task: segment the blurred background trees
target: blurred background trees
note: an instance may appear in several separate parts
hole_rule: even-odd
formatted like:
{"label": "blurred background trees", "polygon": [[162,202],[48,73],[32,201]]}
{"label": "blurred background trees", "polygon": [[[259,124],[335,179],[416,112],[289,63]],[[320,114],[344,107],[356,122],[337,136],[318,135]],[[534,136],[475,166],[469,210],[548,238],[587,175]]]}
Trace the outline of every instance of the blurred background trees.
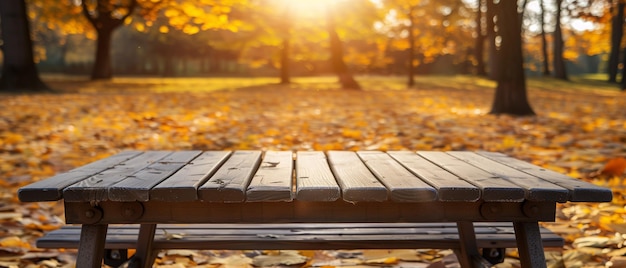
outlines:
{"label": "blurred background trees", "polygon": [[[317,1],[281,0],[70,0],[55,1],[34,0],[11,0],[2,3],[25,3],[31,24],[31,37],[34,42],[33,59],[41,72],[88,75],[93,79],[109,79],[115,75],[198,76],[279,76],[282,83],[289,83],[292,76],[337,74],[346,87],[358,87],[351,74],[406,75],[408,87],[415,87],[414,76],[433,74],[474,74],[498,80],[502,62],[497,57],[509,57],[502,47],[504,31],[497,13],[502,9],[501,1],[485,0],[321,0]],[[623,37],[625,0],[518,0],[516,17],[521,39],[524,76],[553,76],[562,80],[573,74],[594,73],[608,74],[608,81],[626,83],[622,78],[625,44]],[[3,49],[9,49],[14,32],[4,28],[3,33]],[[3,70],[8,71],[10,58],[5,55]],[[2,18],[2,26],[10,23],[11,17]]]}
{"label": "blurred background trees", "polygon": [[[281,48],[288,46],[291,75],[317,75],[332,72],[327,62],[330,58],[328,34],[325,28],[325,8],[306,7],[306,1],[262,0],[192,0],[184,1],[162,0],[126,0],[122,1],[94,0],[67,0],[59,1],[27,0],[31,22],[36,62],[44,72],[91,73],[94,78],[106,78],[110,75],[94,75],[92,66],[99,66],[97,55],[104,55],[103,48],[98,51],[97,44],[107,39],[105,31],[112,31],[111,74],[136,74],[176,76],[217,75],[278,75],[281,65]],[[339,0],[333,12],[338,15],[337,32],[345,47],[344,59],[354,73],[413,75],[436,73],[462,73],[489,74],[496,69],[492,54],[497,54],[499,43],[494,22],[496,4],[487,0],[373,0],[367,1]],[[611,72],[611,81],[618,81],[616,68],[620,66],[623,47],[617,25],[623,22],[624,1],[525,0],[518,3],[523,37],[526,72],[530,75],[541,75],[559,65],[554,63],[562,53],[566,72],[577,73]],[[555,38],[560,29],[562,38]],[[561,49],[558,40],[564,40]],[[549,68],[542,67],[549,61]]]}

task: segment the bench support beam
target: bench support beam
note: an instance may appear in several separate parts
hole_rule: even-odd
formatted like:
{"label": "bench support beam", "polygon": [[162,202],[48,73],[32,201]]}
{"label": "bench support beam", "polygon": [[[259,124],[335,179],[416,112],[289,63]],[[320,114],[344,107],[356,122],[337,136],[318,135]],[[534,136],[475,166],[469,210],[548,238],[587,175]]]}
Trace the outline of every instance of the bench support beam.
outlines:
{"label": "bench support beam", "polygon": [[81,230],[81,235],[76,266],[79,267],[87,267],[98,268],[102,266],[102,262],[104,255],[104,248],[108,226],[105,224],[83,224]]}
{"label": "bench support beam", "polygon": [[514,226],[520,258],[521,266],[531,268],[546,268],[546,262],[538,222],[514,222]]}
{"label": "bench support beam", "polygon": [[136,251],[135,255],[133,256],[129,265],[130,268],[149,268],[153,266],[154,261],[156,257],[156,251],[153,247],[154,238],[156,230],[156,224],[141,224],[138,236]]}
{"label": "bench support beam", "polygon": [[460,249],[455,252],[459,261],[462,267],[481,268],[485,268],[492,267],[493,264],[484,259],[479,253],[474,226],[472,222],[457,222],[457,227],[459,234],[460,245]]}

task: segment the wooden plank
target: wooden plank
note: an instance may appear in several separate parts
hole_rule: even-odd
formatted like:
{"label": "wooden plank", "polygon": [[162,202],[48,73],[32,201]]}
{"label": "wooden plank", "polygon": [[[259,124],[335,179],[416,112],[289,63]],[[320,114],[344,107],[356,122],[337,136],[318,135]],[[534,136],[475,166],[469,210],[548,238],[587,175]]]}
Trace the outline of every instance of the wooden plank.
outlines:
{"label": "wooden plank", "polygon": [[505,165],[472,152],[458,152],[449,152],[447,153],[461,160],[473,165],[501,178],[511,181],[511,182],[524,188],[526,192],[526,199],[533,201],[542,201],[563,202],[567,201],[568,195],[568,190],[557,185],[539,178],[512,168]]}
{"label": "wooden plank", "polygon": [[343,200],[332,202],[307,202],[295,200],[291,202],[276,202],[272,203],[254,202],[245,203],[221,202],[172,202],[152,201],[142,203],[144,209],[140,218],[130,218],[120,212],[129,207],[127,203],[108,201],[99,202],[98,206],[102,212],[102,218],[85,218],[85,213],[93,209],[91,202],[65,202],[66,223],[87,223],[96,221],[100,223],[152,223],[156,222],[165,223],[222,223],[245,222],[265,223],[272,222],[383,222],[387,221],[420,222],[467,221],[554,221],[556,202],[532,202],[532,208],[521,202],[419,202],[415,203],[397,202],[347,202]]}
{"label": "wooden plank", "polygon": [[387,200],[387,190],[369,170],[360,159],[355,152],[345,151],[327,151],[328,159],[332,170],[338,183],[341,187],[343,199],[348,202],[378,202]]}
{"label": "wooden plank", "polygon": [[54,176],[44,180],[39,181],[23,187],[18,190],[18,196],[20,201],[25,202],[56,201],[62,198],[63,189],[71,185],[88,178],[96,174],[106,170],[111,169],[116,165],[120,165],[129,160],[143,153],[142,152],[134,151],[126,151],[91,163]]}
{"label": "wooden plank", "polygon": [[218,170],[208,181],[199,188],[198,193],[199,198],[204,201],[217,202],[241,202],[245,201],[245,191],[250,182],[251,178],[258,168],[261,161],[261,151],[235,151],[232,155]]}
{"label": "wooden plank", "polygon": [[263,201],[268,202],[289,201],[293,201],[293,194],[292,190],[293,182],[293,152],[289,151],[267,151],[264,155],[263,161],[256,173],[253,177],[246,191],[246,201],[253,202],[259,202]]}
{"label": "wooden plank", "polygon": [[388,153],[402,165],[410,171],[435,188],[438,194],[438,200],[443,201],[465,201],[472,202],[477,201],[480,197],[480,192],[477,187],[421,157],[414,152],[406,151],[393,151]]}
{"label": "wooden plank", "polygon": [[605,188],[570,177],[560,173],[543,168],[521,160],[510,157],[500,153],[484,152],[478,152],[478,154],[503,164],[514,168],[560,186],[569,190],[568,201],[577,202],[610,202],[612,199],[612,193],[611,189]]}
{"label": "wooden plank", "polygon": [[206,151],[186,165],[167,179],[156,186],[150,192],[150,200],[156,200],[177,202],[188,201],[193,201],[198,199],[197,189],[208,180],[226,160],[230,155],[232,151]]}
{"label": "wooden plank", "polygon": [[[458,233],[458,229],[454,223],[398,223],[304,223],[284,223],[280,224],[159,224],[158,229],[164,232],[175,234],[184,233],[191,236],[212,234],[217,235],[266,235],[279,233],[291,235],[355,235],[359,234],[364,235],[386,234],[397,235],[415,233],[420,233],[436,235],[454,234]],[[491,222],[489,223],[476,223],[474,229],[476,234],[515,234],[513,224],[509,222]],[[135,224],[125,224],[121,225],[109,225],[109,227],[115,234],[124,235],[138,235],[139,226]],[[74,235],[78,236],[80,232],[80,226],[68,225],[54,231],[54,235]],[[551,233],[546,228],[541,233]]]}
{"label": "wooden plank", "polygon": [[140,201],[144,202],[150,200],[149,191],[155,186],[177,171],[200,154],[202,151],[176,151],[164,158],[129,176],[116,183],[108,188],[108,199],[114,201],[128,202],[135,201]]}
{"label": "wooden plank", "polygon": [[168,151],[148,151],[121,164],[113,167],[72,185],[64,189],[63,196],[66,201],[73,202],[88,201],[86,202],[103,201],[108,200],[108,187],[135,173],[172,153]]}
{"label": "wooden plank", "polygon": [[437,191],[430,185],[414,175],[387,154],[379,151],[358,151],[358,155],[370,170],[389,191],[389,196],[391,200],[399,202],[420,202],[437,200]]}
{"label": "wooden plank", "polygon": [[484,201],[506,202],[519,202],[524,200],[525,192],[522,188],[514,184],[509,181],[496,176],[460,160],[444,152],[424,151],[419,151],[418,154],[452,173],[478,187],[481,191],[481,196]]}
{"label": "wooden plank", "polygon": [[[420,243],[398,245],[397,247],[420,248],[459,248],[459,238],[456,225],[452,224],[392,224],[360,224],[299,224],[239,224],[217,225],[176,225],[158,224],[154,244],[154,249],[173,248],[184,248],[207,249],[207,247],[218,249],[241,249],[245,247],[244,243],[258,243],[264,240],[277,249],[285,249],[320,246],[316,249],[327,249],[350,243],[356,248],[371,247],[365,243],[372,243],[377,245],[381,248],[396,248],[394,240],[416,240]],[[479,247],[486,247],[495,248],[516,246],[515,233],[511,231],[502,232],[501,229],[509,230],[514,228],[511,223],[488,223],[475,225],[476,240]],[[60,229],[51,232],[36,241],[39,248],[76,248],[80,233],[80,226],[65,226]],[[135,248],[139,230],[136,225],[110,225],[107,237],[106,248]],[[544,247],[561,247],[564,239],[544,228],[540,229]],[[179,239],[172,239],[167,235],[178,235]],[[317,241],[319,245],[309,244]],[[328,243],[334,243],[331,247]]]}
{"label": "wooden plank", "polygon": [[296,199],[303,201],[320,201],[325,202],[334,201],[340,198],[341,194],[340,189],[332,173],[325,154],[319,151],[313,152],[297,152],[296,163]]}

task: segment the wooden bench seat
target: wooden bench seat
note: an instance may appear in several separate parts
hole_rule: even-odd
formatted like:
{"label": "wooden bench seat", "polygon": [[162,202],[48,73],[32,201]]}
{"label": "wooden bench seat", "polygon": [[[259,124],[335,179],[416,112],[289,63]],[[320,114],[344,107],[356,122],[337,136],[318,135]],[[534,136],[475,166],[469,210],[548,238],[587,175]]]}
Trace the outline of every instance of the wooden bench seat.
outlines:
{"label": "wooden bench seat", "polygon": [[[188,225],[158,224],[153,245],[153,250],[170,249],[201,249],[232,250],[275,249],[416,249],[424,248],[459,250],[459,236],[456,223],[361,223],[341,224],[198,224]],[[503,260],[503,249],[517,247],[513,225],[509,223],[474,223],[477,247],[489,250],[489,254],[483,254],[486,259],[495,264]],[[135,248],[139,231],[139,225],[110,225],[107,234],[105,248],[109,250],[124,250],[112,256],[104,256],[108,264],[117,264],[126,260],[127,249]],[[79,248],[81,226],[69,225],[51,232],[37,240],[37,248]],[[563,238],[542,227],[541,234],[544,247],[559,248],[563,246]]]}

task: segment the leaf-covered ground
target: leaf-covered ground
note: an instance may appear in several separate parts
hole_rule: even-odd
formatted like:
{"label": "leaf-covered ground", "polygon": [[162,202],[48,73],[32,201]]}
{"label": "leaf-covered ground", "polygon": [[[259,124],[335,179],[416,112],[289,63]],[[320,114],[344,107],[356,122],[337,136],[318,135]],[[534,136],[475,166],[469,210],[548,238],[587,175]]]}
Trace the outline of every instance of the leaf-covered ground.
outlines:
{"label": "leaf-covered ground", "polygon": [[[576,83],[547,80],[530,80],[529,97],[538,116],[521,118],[488,115],[493,93],[493,82],[469,77],[435,77],[418,79],[418,88],[406,91],[400,78],[361,77],[365,91],[340,91],[330,78],[302,79],[292,86],[267,85],[272,79],[161,79],[127,78],[106,82],[89,82],[49,76],[48,83],[64,93],[57,94],[0,95],[0,267],[72,267],[75,256],[72,250],[38,250],[33,245],[34,239],[63,225],[63,210],[59,203],[23,204],[16,199],[16,190],[20,186],[125,150],[167,149],[172,150],[196,149],[207,150],[240,149],[311,150],[482,150],[502,152],[569,175],[613,188],[616,196],[611,204],[560,204],[556,222],[545,225],[566,238],[568,244],[562,249],[549,252],[548,257],[554,267],[626,267],[626,221],[624,175],[626,151],[626,94],[607,88],[605,84],[580,81]],[[409,251],[255,252],[177,251],[162,252],[156,267],[225,267],[286,265],[290,262],[313,266],[354,266],[443,267],[444,261],[452,262],[449,251],[413,250]],[[511,251],[504,267],[515,266],[515,252]]]}

